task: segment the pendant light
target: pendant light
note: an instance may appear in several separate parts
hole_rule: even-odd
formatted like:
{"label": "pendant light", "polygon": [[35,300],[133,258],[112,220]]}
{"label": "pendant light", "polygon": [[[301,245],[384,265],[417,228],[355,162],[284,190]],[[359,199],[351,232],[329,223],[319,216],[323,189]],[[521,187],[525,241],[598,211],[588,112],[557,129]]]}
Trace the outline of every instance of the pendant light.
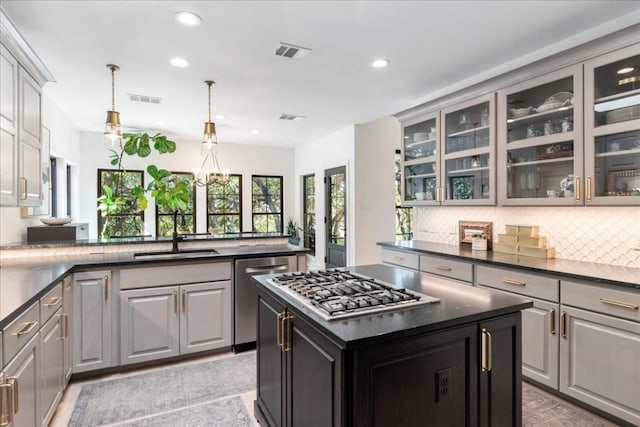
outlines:
{"label": "pendant light", "polygon": [[115,110],[115,71],[119,70],[119,66],[112,64],[105,65],[111,70],[112,80],[112,89],[111,93],[112,97],[112,105],[111,110],[107,111],[107,116],[105,124],[105,130],[104,135],[111,143],[111,145],[115,145],[121,141],[122,134],[121,133],[121,128],[119,112]]}
{"label": "pendant light", "polygon": [[204,123],[204,128],[202,146],[201,154],[210,153],[217,144],[217,140],[215,124],[211,119],[211,87],[216,83],[211,80],[207,80],[204,82],[208,87],[208,121]]}
{"label": "pendant light", "polygon": [[219,164],[217,152],[217,137],[215,124],[211,119],[211,87],[216,83],[210,79],[204,82],[208,87],[208,121],[204,123],[203,139],[201,145],[201,153],[204,157],[201,167],[198,171],[195,183],[199,186],[205,186],[209,183],[217,183],[224,184],[228,178],[228,174],[222,172]]}

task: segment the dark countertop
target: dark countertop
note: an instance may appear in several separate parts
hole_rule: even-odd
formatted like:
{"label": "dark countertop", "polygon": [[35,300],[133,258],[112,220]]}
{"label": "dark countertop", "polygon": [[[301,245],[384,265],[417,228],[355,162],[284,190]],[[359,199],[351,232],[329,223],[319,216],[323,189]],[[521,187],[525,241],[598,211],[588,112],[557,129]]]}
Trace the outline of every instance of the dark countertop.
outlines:
{"label": "dark countertop", "polygon": [[533,303],[527,298],[470,286],[442,278],[437,278],[400,268],[377,264],[364,266],[348,267],[349,271],[376,278],[400,287],[409,288],[441,299],[439,303],[425,305],[414,308],[339,320],[327,321],[305,308],[304,304],[283,291],[276,285],[266,282],[271,275],[253,276],[260,287],[283,300],[296,312],[301,313],[332,340],[345,349],[350,349],[381,342],[429,332],[519,311],[531,307]]}
{"label": "dark countertop", "polygon": [[263,245],[214,248],[219,253],[180,259],[144,260],[134,259],[133,252],[122,252],[44,257],[15,258],[2,260],[0,267],[0,329],[4,328],[24,310],[44,295],[61,279],[77,270],[92,268],[109,268],[136,265],[146,265],[154,263],[179,263],[200,262],[210,260],[228,260],[251,257],[289,255],[309,252],[308,249],[282,244],[284,245]]}
{"label": "dark countertop", "polygon": [[379,246],[395,250],[401,250],[420,254],[443,255],[468,261],[490,265],[515,268],[540,273],[554,274],[570,279],[584,280],[630,288],[640,289],[640,268],[629,267],[561,259],[544,259],[506,254],[489,251],[472,251],[470,245],[462,246],[433,243],[424,241],[415,240],[413,241],[379,242]]}

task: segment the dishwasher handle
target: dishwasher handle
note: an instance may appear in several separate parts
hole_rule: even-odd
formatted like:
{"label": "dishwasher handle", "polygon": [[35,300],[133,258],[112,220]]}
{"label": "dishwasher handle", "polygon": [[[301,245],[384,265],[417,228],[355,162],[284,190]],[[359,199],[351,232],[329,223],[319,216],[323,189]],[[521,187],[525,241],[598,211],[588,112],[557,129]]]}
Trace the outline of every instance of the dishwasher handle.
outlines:
{"label": "dishwasher handle", "polygon": [[279,272],[284,272],[289,271],[289,264],[278,264],[276,265],[257,266],[251,267],[245,267],[244,272],[248,274],[267,274]]}

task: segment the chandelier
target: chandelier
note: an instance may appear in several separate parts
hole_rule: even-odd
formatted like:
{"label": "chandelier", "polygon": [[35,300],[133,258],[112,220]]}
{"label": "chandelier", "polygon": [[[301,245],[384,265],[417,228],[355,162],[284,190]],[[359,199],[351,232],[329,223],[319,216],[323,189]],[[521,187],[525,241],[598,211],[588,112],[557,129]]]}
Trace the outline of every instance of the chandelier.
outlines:
{"label": "chandelier", "polygon": [[222,171],[219,163],[217,150],[218,146],[215,123],[211,119],[211,87],[216,83],[210,79],[204,82],[208,87],[208,121],[204,123],[203,139],[201,145],[201,153],[204,157],[200,168],[197,172],[195,184],[199,186],[206,186],[212,184],[225,184],[229,181],[228,173]]}

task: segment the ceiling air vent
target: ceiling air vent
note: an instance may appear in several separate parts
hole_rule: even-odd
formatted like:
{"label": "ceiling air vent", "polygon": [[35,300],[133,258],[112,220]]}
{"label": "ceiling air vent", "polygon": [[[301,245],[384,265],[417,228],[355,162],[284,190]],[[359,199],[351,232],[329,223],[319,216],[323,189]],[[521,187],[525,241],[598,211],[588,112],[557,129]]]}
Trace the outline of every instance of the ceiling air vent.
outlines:
{"label": "ceiling air vent", "polygon": [[131,101],[136,102],[148,103],[155,104],[160,104],[161,102],[161,98],[157,97],[133,94],[128,94],[129,97]]}
{"label": "ceiling air vent", "polygon": [[282,120],[294,121],[299,120],[305,119],[307,117],[298,115],[282,113],[278,118]]}
{"label": "ceiling air vent", "polygon": [[300,59],[308,55],[311,51],[311,49],[293,45],[284,42],[280,42],[279,47],[275,50],[274,55],[294,59]]}

